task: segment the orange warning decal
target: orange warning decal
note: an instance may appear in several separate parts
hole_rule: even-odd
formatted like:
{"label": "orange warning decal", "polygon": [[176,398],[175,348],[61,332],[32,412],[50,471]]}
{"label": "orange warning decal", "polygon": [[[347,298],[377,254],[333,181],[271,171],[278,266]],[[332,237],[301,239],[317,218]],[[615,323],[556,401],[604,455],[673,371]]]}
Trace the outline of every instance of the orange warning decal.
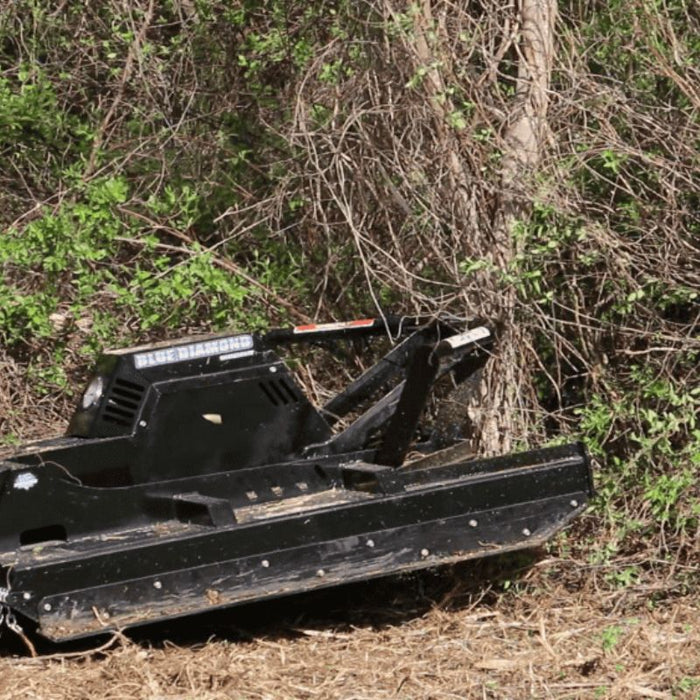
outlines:
{"label": "orange warning decal", "polygon": [[312,324],[297,326],[293,328],[294,334],[300,334],[312,332],[326,332],[347,329],[365,327],[371,327],[374,323],[374,319],[361,319],[347,322],[343,322],[320,324]]}

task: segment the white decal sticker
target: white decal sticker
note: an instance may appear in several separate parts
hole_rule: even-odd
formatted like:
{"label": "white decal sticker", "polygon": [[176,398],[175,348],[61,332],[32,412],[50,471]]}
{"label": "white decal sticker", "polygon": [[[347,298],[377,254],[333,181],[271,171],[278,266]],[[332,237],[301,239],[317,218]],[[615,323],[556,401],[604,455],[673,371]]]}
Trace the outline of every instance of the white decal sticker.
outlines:
{"label": "white decal sticker", "polygon": [[237,359],[250,356],[255,354],[255,350],[248,350],[250,351],[245,351],[233,353],[222,355],[219,358],[220,361],[226,361],[234,359]]}
{"label": "white decal sticker", "polygon": [[22,490],[29,490],[35,486],[39,482],[36,476],[30,472],[22,472],[16,476],[13,485],[15,489]]}
{"label": "white decal sticker", "polygon": [[140,369],[166,365],[191,360],[251,350],[254,346],[253,335],[239,335],[183,345],[164,348],[141,353],[134,355],[135,368]]}
{"label": "white decal sticker", "polygon": [[477,327],[446,339],[446,342],[454,349],[462,347],[468,344],[491,337],[491,333],[487,327]]}

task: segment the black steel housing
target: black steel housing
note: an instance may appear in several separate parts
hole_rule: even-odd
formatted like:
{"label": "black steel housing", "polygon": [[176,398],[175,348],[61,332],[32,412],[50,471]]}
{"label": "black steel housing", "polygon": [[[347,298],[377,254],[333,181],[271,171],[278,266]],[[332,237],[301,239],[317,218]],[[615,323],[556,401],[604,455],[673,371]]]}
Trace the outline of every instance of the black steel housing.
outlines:
{"label": "black steel housing", "polygon": [[[479,325],[459,331],[446,322],[391,318],[190,340],[108,353],[97,363],[95,374],[71,421],[67,437],[27,446],[0,464],[0,560],[8,585],[0,591],[0,604],[35,624],[39,633],[53,640],[64,640],[220,607],[531,546],[547,539],[584,508],[592,493],[590,462],[583,447],[578,444],[477,461],[459,447],[436,452],[435,443],[419,427],[426,400],[436,380],[449,374],[457,383],[473,375],[487,361],[492,344],[491,331]],[[320,409],[310,402],[274,350],[292,343],[324,343],[383,336],[397,342],[380,361]],[[409,449],[417,459],[404,467]]]}

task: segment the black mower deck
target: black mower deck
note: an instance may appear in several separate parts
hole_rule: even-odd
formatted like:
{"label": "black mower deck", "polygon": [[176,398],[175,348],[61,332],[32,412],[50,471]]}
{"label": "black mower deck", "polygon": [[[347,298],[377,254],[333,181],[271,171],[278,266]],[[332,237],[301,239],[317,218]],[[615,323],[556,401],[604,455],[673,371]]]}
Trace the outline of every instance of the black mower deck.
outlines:
{"label": "black mower deck", "polygon": [[[434,382],[449,372],[457,383],[475,374],[487,359],[492,336],[483,326],[459,332],[443,322],[393,319],[307,327],[106,353],[73,418],[68,437],[31,445],[0,464],[0,561],[7,583],[0,593],[5,611],[47,638],[60,641],[242,603],[534,546],[547,540],[585,507],[592,493],[590,466],[584,448],[577,444],[482,460],[466,459],[460,447],[445,447],[420,430],[421,413]],[[272,349],[291,342],[326,342],[387,334],[406,339],[320,410],[310,403]],[[370,405],[342,430],[333,427]],[[424,456],[405,465],[409,448]]]}

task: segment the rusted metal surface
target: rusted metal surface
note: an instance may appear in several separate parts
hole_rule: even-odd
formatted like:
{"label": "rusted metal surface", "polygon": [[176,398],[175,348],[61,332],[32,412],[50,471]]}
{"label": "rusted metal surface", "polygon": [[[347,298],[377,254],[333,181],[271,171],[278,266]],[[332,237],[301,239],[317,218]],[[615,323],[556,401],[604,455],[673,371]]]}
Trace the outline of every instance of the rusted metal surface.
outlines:
{"label": "rusted metal surface", "polygon": [[258,504],[235,509],[234,514],[237,522],[244,523],[263,520],[275,517],[313,511],[319,509],[365,500],[372,498],[369,494],[358,491],[350,491],[342,489],[330,489],[330,490]]}

